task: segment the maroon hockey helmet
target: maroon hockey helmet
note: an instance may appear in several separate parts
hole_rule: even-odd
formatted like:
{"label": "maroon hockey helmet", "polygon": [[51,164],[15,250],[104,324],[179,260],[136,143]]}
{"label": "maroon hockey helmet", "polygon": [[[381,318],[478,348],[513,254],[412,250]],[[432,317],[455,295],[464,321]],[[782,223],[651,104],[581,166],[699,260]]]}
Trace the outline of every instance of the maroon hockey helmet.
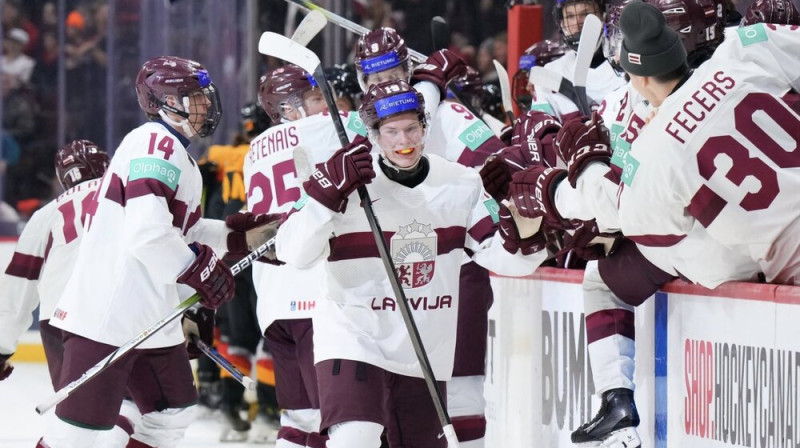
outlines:
{"label": "maroon hockey helmet", "polygon": [[532,98],[532,94],[529,85],[530,82],[529,77],[531,68],[535,66],[543,66],[552,61],[564,55],[568,47],[560,40],[543,40],[526,49],[519,59],[519,69],[513,76],[511,89],[514,101],[521,110],[526,111],[530,109]]}
{"label": "maroon hockey helmet", "polygon": [[107,153],[101,149],[94,143],[88,140],[75,140],[60,148],[57,152],[54,160],[57,177],[63,189],[67,190],[80,183],[85,181],[102,177],[106,170],[110,161]]}
{"label": "maroon hockey helmet", "polygon": [[619,63],[619,59],[623,37],[619,25],[619,20],[622,10],[631,0],[616,0],[606,4],[602,41],[602,46],[604,55],[609,63],[618,75],[622,75],[625,72]]}
{"label": "maroon hockey helmet", "polygon": [[260,77],[258,101],[261,106],[267,113],[274,123],[279,123],[284,116],[284,110],[287,106],[303,111],[303,97],[304,93],[317,87],[316,80],[308,73],[298,66],[290,64],[270,71]]}
{"label": "maroon hockey helmet", "polygon": [[402,66],[407,74],[407,81],[411,77],[411,63],[408,53],[408,49],[403,39],[392,27],[381,27],[362,36],[358,41],[355,54],[355,64],[358,75],[357,77],[362,90],[366,91],[366,76],[396,67]]}
{"label": "maroon hockey helmet", "polygon": [[687,60],[690,66],[696,67],[709,58],[716,48],[724,38],[724,30],[718,16],[717,3],[713,0],[646,0],[661,11],[670,27],[679,34],[687,52]]}
{"label": "maroon hockey helmet", "polygon": [[[482,111],[482,108],[484,100],[484,94],[483,83],[479,72],[475,69],[467,65],[467,69],[465,74],[452,80],[458,90],[476,111]],[[448,91],[447,95],[449,97],[453,94]]]}
{"label": "maroon hockey helmet", "polygon": [[794,4],[789,0],[755,0],[748,8],[742,20],[741,25],[746,26],[758,23],[764,23],[790,25],[800,25],[800,14]]}
{"label": "maroon hockey helmet", "polygon": [[[578,31],[568,35],[563,26],[564,15],[564,11],[567,6],[582,4],[594,5],[598,18],[602,17],[602,13],[603,9],[600,0],[557,0],[552,10],[555,23],[561,34],[566,45],[573,50],[577,50],[579,44],[581,31]],[[568,22],[569,20],[569,16],[567,16]],[[576,21],[580,18],[576,17]]]}
{"label": "maroon hockey helmet", "polygon": [[383,82],[372,86],[365,95],[359,108],[359,116],[367,128],[374,131],[378,129],[382,121],[393,116],[410,112],[416,112],[421,123],[427,127],[427,117],[425,111],[425,105],[423,96],[403,80]]}
{"label": "maroon hockey helmet", "polygon": [[[209,103],[205,116],[203,127],[196,133],[202,137],[213,134],[221,118],[222,112],[218,92],[207,71],[202,65],[197,62],[173,56],[162,56],[151,59],[144,63],[137,76],[135,87],[140,108],[151,117],[159,116],[161,111],[172,112],[186,119],[190,118],[189,108],[191,95],[198,92],[204,95]],[[175,96],[182,108],[173,107],[167,104],[167,96]]]}

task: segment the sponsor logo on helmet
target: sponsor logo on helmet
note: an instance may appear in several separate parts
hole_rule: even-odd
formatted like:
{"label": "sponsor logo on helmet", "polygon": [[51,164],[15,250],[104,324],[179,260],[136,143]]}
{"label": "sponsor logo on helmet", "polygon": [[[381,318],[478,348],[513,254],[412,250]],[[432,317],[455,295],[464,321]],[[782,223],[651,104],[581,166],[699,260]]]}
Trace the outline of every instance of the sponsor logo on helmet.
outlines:
{"label": "sponsor logo on helmet", "polygon": [[378,117],[382,118],[399,113],[411,110],[418,110],[418,102],[415,92],[406,92],[400,94],[378,100],[375,103],[376,112]]}
{"label": "sponsor logo on helmet", "polygon": [[173,84],[180,83],[184,81],[184,78],[171,78],[164,81],[165,84]]}
{"label": "sponsor logo on helmet", "polygon": [[211,79],[207,71],[208,70],[199,70],[197,74],[198,74],[198,79],[200,87],[205,87],[211,84]]}
{"label": "sponsor logo on helmet", "polygon": [[391,237],[391,255],[396,268],[398,278],[403,288],[417,288],[428,284],[433,279],[435,268],[435,260],[437,253],[437,235],[430,224],[424,225],[415,220],[411,223],[400,227],[398,232]]}
{"label": "sponsor logo on helmet", "polygon": [[536,55],[522,55],[519,59],[519,70],[528,70],[535,66],[536,60]]}
{"label": "sponsor logo on helmet", "polygon": [[361,61],[362,70],[364,74],[370,74],[392,68],[399,65],[401,63],[395,50],[393,50],[385,54],[371,58],[365,59]]}

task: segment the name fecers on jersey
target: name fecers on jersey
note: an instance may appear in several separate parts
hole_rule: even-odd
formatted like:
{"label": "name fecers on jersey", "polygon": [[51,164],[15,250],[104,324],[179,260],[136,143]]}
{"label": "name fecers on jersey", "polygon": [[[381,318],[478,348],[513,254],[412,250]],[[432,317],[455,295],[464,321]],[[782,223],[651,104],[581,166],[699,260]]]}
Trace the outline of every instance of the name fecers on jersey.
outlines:
{"label": "name fecers on jersey", "polygon": [[698,127],[697,124],[705,119],[709,115],[705,112],[711,112],[721,100],[736,84],[735,80],[723,72],[725,71],[719,71],[713,74],[713,79],[702,84],[699,89],[690,96],[690,100],[686,101],[681,109],[683,112],[678,111],[665,128],[665,132],[670,135],[683,144],[685,143],[691,133]]}

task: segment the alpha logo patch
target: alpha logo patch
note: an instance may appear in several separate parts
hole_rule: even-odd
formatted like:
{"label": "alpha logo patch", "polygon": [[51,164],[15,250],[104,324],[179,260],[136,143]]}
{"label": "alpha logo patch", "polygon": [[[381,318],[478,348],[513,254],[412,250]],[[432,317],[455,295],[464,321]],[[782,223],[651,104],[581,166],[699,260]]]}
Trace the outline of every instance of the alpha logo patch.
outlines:
{"label": "alpha logo patch", "polygon": [[144,157],[131,160],[129,168],[129,181],[147,178],[158,180],[168,186],[171,190],[175,191],[179,182],[181,174],[181,170],[168,162],[160,159],[149,157]]}
{"label": "alpha logo patch", "polygon": [[403,288],[415,288],[427,285],[432,279],[434,275],[438,236],[430,224],[426,225],[421,224],[414,220],[411,224],[400,226],[399,230],[391,238],[390,254],[394,263],[399,281]]}

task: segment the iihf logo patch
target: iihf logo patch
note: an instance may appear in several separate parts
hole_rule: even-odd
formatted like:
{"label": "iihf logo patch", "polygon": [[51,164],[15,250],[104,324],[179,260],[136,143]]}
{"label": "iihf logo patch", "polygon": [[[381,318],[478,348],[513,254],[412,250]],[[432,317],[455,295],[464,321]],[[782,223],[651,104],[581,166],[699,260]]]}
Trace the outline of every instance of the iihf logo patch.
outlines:
{"label": "iihf logo patch", "polygon": [[437,235],[431,225],[423,225],[414,220],[411,224],[400,226],[399,231],[391,237],[391,254],[401,286],[405,288],[415,288],[429,284],[434,275],[436,253],[437,255]]}
{"label": "iihf logo patch", "polygon": [[628,53],[628,61],[633,64],[640,65],[641,65],[641,55],[636,53]]}

